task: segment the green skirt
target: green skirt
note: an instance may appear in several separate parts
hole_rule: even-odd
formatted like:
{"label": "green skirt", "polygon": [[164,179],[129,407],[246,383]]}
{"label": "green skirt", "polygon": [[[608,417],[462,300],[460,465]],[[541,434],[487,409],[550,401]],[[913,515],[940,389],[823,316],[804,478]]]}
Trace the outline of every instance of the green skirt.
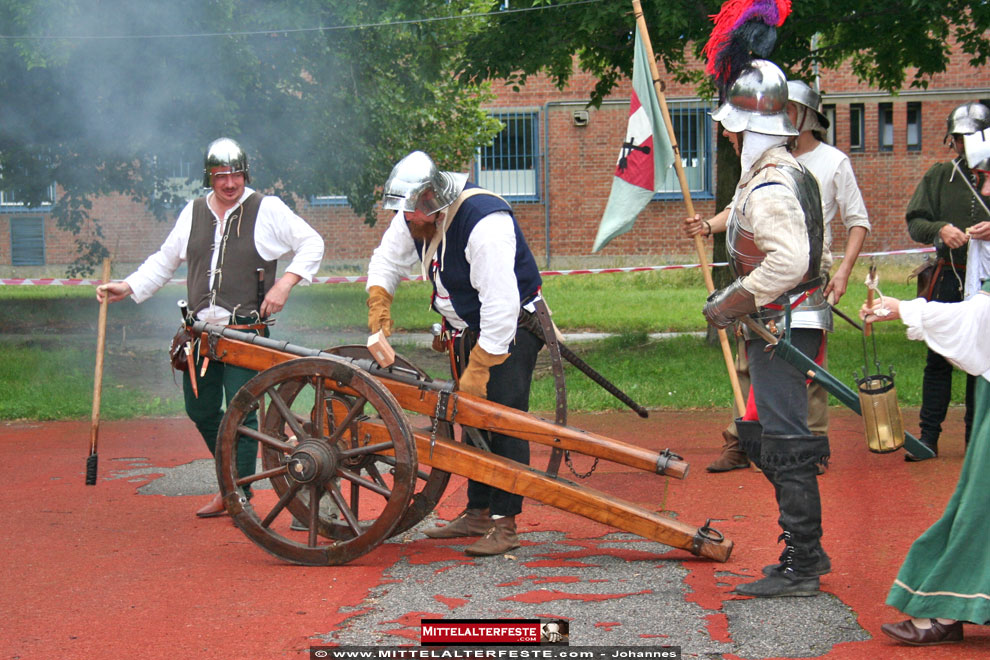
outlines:
{"label": "green skirt", "polygon": [[924,618],[940,617],[980,624],[990,623],[990,409],[990,384],[982,377],[977,379],[974,418],[972,433],[956,489],[941,518],[913,543],[886,600],[887,604],[913,617]]}

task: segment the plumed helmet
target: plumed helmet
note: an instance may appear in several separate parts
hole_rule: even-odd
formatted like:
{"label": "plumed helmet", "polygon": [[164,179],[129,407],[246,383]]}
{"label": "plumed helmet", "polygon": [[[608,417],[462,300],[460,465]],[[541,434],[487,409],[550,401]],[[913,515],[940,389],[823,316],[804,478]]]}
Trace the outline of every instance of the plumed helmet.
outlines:
{"label": "plumed helmet", "polygon": [[212,141],[207,148],[204,160],[204,173],[203,186],[207,188],[212,186],[211,176],[213,168],[221,167],[230,168],[225,173],[231,173],[244,172],[245,182],[250,182],[248,162],[247,155],[237,142],[225,137]]}
{"label": "plumed helmet", "polygon": [[965,154],[969,168],[973,170],[990,171],[990,128],[964,135]]}
{"label": "plumed helmet", "polygon": [[385,209],[413,212],[418,208],[427,215],[435,213],[449,206],[463,191],[467,179],[466,175],[439,171],[433,160],[423,151],[414,151],[403,158],[394,166],[385,184],[383,192],[383,205]]}
{"label": "plumed helmet", "polygon": [[786,113],[788,94],[787,80],[782,71],[773,63],[767,60],[755,59],[742,70],[729,89],[726,101],[712,115],[713,119],[721,123],[726,130],[733,132],[750,131],[769,135],[794,136],[799,135]]}
{"label": "plumed helmet", "polygon": [[815,112],[822,128],[827,129],[830,123],[826,116],[821,111],[821,97],[819,93],[814,90],[808,85],[802,81],[790,80],[787,83],[789,101],[805,106]]}
{"label": "plumed helmet", "polygon": [[948,139],[952,135],[966,135],[980,131],[990,127],[990,109],[978,102],[968,102],[957,107],[950,113],[947,119],[947,131],[944,139]]}

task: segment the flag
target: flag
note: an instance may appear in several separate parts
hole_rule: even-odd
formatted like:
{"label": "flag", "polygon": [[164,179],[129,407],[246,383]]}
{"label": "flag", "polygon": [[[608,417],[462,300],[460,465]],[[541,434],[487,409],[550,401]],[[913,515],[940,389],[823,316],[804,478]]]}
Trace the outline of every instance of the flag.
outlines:
{"label": "flag", "polygon": [[657,182],[663,180],[666,169],[673,163],[673,152],[653,83],[646,49],[640,35],[640,31],[636,29],[633,74],[633,88],[626,136],[620,152],[610,194],[592,250],[596,253],[614,238],[632,229],[636,217],[653,197],[657,188]]}

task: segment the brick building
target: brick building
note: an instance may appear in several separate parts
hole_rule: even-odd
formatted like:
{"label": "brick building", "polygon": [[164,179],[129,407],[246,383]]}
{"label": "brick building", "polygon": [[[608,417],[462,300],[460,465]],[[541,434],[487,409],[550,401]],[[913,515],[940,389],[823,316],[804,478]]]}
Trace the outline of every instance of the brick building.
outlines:
{"label": "brick building", "polygon": [[[609,192],[618,152],[625,133],[631,84],[626,82],[598,109],[585,107],[594,79],[578,73],[563,92],[535,77],[519,92],[496,86],[498,100],[489,108],[507,127],[474,163],[470,178],[512,200],[526,236],[542,267],[567,268],[639,263],[654,264],[693,261],[693,243],[681,238],[678,226],[686,210],[673,169],[667,175],[666,188],[638,217],[634,230],[612,241],[600,254],[589,254]],[[930,165],[949,156],[942,139],[949,110],[964,101],[990,99],[990,70],[969,67],[964,56],[957,56],[946,73],[935,76],[925,90],[906,89],[896,96],[872,90],[857,82],[848,68],[821,72],[819,83],[832,125],[830,140],[851,157],[875,229],[863,249],[870,251],[915,247],[904,228],[903,212],[915,186]],[[0,195],[0,275],[12,277],[60,276],[72,259],[74,238],[56,229],[47,208],[27,209]],[[697,98],[692,89],[670,83],[666,92],[697,212],[714,213],[715,167],[715,127],[708,116],[711,105]],[[386,227],[385,221],[369,228],[340,198],[300,199],[297,210],[326,238],[325,272],[363,265]],[[96,199],[90,215],[100,218],[106,243],[121,271],[158,249],[172,222],[158,222],[139,205],[120,195]],[[836,245],[845,241],[841,228],[836,228]]]}

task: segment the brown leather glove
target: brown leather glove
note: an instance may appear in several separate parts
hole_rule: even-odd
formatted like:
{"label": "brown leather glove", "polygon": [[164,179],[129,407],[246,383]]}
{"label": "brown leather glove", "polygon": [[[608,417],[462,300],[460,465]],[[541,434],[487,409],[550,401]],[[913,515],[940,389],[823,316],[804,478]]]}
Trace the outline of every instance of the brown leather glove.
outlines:
{"label": "brown leather glove", "polygon": [[502,364],[508,359],[509,353],[498,355],[493,355],[481,348],[480,344],[476,344],[470,353],[468,364],[459,379],[459,391],[483,398],[487,398],[487,384],[489,380],[491,367]]}
{"label": "brown leather glove", "polygon": [[381,330],[383,334],[387,337],[391,335],[394,324],[390,314],[390,307],[393,300],[393,296],[380,286],[373,286],[368,289],[368,296],[367,305],[369,309],[368,320],[368,325],[369,329],[372,334]]}

